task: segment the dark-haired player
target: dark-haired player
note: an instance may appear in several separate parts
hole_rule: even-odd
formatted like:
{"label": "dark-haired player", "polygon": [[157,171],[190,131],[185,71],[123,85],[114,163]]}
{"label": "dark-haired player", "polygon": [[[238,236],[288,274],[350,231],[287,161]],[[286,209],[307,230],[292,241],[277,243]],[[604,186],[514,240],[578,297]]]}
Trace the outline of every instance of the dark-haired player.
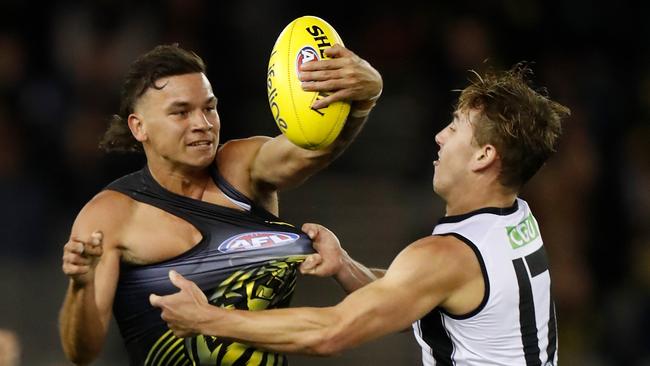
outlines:
{"label": "dark-haired player", "polygon": [[73,363],[86,364],[96,358],[104,343],[112,309],[133,365],[281,365],[287,362],[283,355],[263,351],[238,343],[201,335],[186,340],[175,337],[147,300],[150,293],[171,293],[174,289],[166,279],[168,270],[174,269],[196,282],[216,305],[248,310],[287,306],[294,287],[296,271],[302,258],[313,251],[307,235],[278,219],[278,191],[298,185],[332,161],[350,144],[363,125],[382,87],[381,77],[369,64],[342,46],[336,45],[326,51],[331,60],[316,61],[301,66],[305,90],[326,92],[330,95],[316,102],[313,108],[321,108],[339,100],[352,101],[352,113],[338,139],[325,150],[311,151],[294,146],[282,135],[272,138],[260,136],[230,141],[219,147],[220,120],[217,111],[217,100],[206,75],[203,61],[195,54],[176,46],[159,46],[137,59],[131,66],[123,86],[120,113],[114,117],[101,145],[110,150],[144,151],[148,164],[141,170],[116,180],[88,202],[78,215],[63,251],[63,272],[71,279],[60,315],[60,333],[65,354]]}

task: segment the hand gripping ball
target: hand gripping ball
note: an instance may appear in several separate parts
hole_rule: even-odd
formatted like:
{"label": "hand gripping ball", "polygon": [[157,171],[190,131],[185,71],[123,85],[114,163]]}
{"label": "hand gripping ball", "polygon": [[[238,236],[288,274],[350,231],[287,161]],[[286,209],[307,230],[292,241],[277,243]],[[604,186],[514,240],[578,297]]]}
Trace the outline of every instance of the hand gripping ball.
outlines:
{"label": "hand gripping ball", "polygon": [[310,61],[326,59],[324,51],[336,43],[344,44],[334,28],[324,20],[313,16],[303,16],[294,20],[286,26],[277,39],[270,56],[267,75],[267,90],[270,109],[277,125],[283,134],[293,143],[303,148],[315,150],[325,148],[336,139],[343,127],[350,110],[350,102],[340,101],[330,104],[328,107],[316,110],[311,108],[312,103],[317,99],[324,98],[327,94],[320,92],[311,92],[303,91],[298,75],[300,65]]}

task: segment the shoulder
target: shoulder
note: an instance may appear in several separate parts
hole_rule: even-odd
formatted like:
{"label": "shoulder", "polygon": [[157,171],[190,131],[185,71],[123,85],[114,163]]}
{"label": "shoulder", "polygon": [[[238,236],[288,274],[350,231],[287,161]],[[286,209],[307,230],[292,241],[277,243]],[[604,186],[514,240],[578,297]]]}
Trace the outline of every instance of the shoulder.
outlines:
{"label": "shoulder", "polygon": [[230,157],[236,156],[240,159],[242,158],[242,154],[246,156],[254,157],[258,153],[260,148],[267,142],[273,138],[266,136],[254,136],[249,138],[230,140],[225,143],[219,148],[217,156],[217,161],[221,164],[226,162],[226,160],[234,160]]}
{"label": "shoulder", "polygon": [[124,212],[124,210],[130,210],[135,206],[136,202],[128,196],[122,193],[108,189],[101,191],[96,195],[82,208],[82,212],[95,213],[103,213],[107,211],[115,213],[116,211],[109,211],[112,210],[116,210],[119,212]]}
{"label": "shoulder", "polygon": [[246,173],[247,177],[250,177],[250,171],[254,161],[258,155],[263,145],[273,139],[266,136],[255,136],[242,139],[231,140],[223,144],[217,152],[216,163],[219,170],[222,175],[228,178],[238,179],[242,173]]}
{"label": "shoulder", "polygon": [[114,242],[118,244],[121,231],[137,207],[137,202],[126,195],[112,190],[103,190],[91,199],[80,211],[76,218],[72,228],[72,236],[83,238],[90,237],[93,231],[101,230],[104,234],[104,242]]}
{"label": "shoulder", "polygon": [[406,269],[414,270],[423,281],[435,286],[441,286],[448,289],[455,288],[482,275],[478,259],[472,248],[459,239],[453,236],[443,236],[433,235],[419,239],[408,246],[396,257],[391,266]]}
{"label": "shoulder", "polygon": [[474,252],[470,246],[458,238],[452,235],[430,235],[414,242],[407,247],[403,252],[411,256],[420,256],[438,261],[445,260],[450,260],[462,262],[476,258]]}
{"label": "shoulder", "polygon": [[259,153],[262,146],[273,138],[265,136],[254,136],[249,138],[232,140],[225,143],[219,148],[216,159],[216,163],[220,174],[230,183],[243,193],[249,197],[254,197],[254,191],[251,181],[251,172],[253,164]]}

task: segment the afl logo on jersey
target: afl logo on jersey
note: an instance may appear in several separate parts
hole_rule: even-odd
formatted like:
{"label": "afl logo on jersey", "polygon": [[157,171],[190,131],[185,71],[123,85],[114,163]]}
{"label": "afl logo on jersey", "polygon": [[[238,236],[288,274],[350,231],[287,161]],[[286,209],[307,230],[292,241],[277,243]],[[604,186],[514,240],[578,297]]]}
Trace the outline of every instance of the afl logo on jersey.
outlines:
{"label": "afl logo on jersey", "polygon": [[292,243],[299,239],[299,235],[293,233],[283,232],[251,232],[234,236],[227,239],[219,245],[218,250],[224,253],[238,251],[261,249],[287,245]]}

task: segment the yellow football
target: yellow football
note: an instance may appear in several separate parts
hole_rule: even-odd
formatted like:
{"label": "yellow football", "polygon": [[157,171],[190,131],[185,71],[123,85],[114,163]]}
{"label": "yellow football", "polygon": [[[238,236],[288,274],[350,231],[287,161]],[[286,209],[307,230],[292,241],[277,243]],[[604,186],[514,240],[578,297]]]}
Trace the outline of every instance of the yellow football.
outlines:
{"label": "yellow football", "polygon": [[322,99],[328,95],[324,93],[304,91],[301,87],[301,82],[298,77],[299,65],[310,61],[328,59],[323,51],[337,43],[343,45],[341,38],[333,27],[322,19],[312,16],[303,16],[294,20],[286,26],[277,39],[270,56],[267,75],[267,91],[270,108],[276,123],[280,130],[290,141],[299,146],[308,149],[323,149],[332,143],[338,136],[347,118],[350,108],[350,103],[343,101],[332,103],[328,107],[316,110],[311,108],[312,103],[317,99]]}

